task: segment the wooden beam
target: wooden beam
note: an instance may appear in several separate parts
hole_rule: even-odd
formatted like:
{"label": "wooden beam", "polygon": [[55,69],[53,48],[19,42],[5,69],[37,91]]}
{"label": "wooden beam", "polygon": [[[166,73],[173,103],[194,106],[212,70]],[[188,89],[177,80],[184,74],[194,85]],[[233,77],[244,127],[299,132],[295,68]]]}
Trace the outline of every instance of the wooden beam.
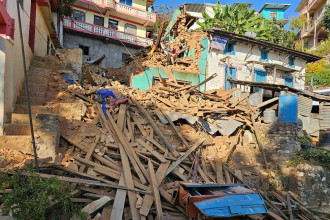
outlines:
{"label": "wooden beam", "polygon": [[[154,196],[151,194],[146,194],[141,208],[140,209],[140,214],[144,216],[147,216],[152,205],[154,200]],[[166,172],[170,164],[169,162],[165,162],[167,163],[162,163],[159,167],[156,173],[157,186],[158,188],[165,177]],[[150,185],[148,189],[148,191],[152,191],[152,186]]]}
{"label": "wooden beam", "polygon": [[164,156],[159,153],[150,146],[141,140],[142,139],[137,139],[137,142],[148,151],[157,158],[160,162],[165,163],[168,161],[164,158]]}
{"label": "wooden beam", "polygon": [[157,218],[158,220],[162,220],[163,218],[162,206],[161,203],[159,191],[158,186],[159,188],[154,171],[154,168],[152,163],[149,158],[148,165],[148,167],[150,175],[152,189],[155,203],[156,208]]}
{"label": "wooden beam", "polygon": [[166,176],[174,170],[178,165],[194,151],[207,139],[203,138],[202,140],[197,143],[187,151],[184,155],[179,158],[178,159],[177,161],[172,163],[166,174]]}
{"label": "wooden beam", "polygon": [[245,62],[249,54],[252,50],[254,46],[251,46],[249,50],[244,59]]}
{"label": "wooden beam", "polygon": [[269,104],[278,100],[279,100],[279,97],[274,97],[276,98],[273,98],[264,102],[261,103],[257,105],[257,108],[260,108],[265,106]]}
{"label": "wooden beam", "polygon": [[[123,215],[123,212],[125,204],[126,196],[127,192],[124,190],[122,190],[118,189],[116,193],[110,218],[110,220],[113,220],[122,219]],[[119,185],[122,186],[126,186],[125,181],[124,173],[122,171],[120,178]]]}
{"label": "wooden beam", "polygon": [[149,114],[141,105],[132,95],[131,98],[131,99],[133,103],[137,106],[140,111],[145,117],[151,125],[152,126],[154,130],[161,139],[170,152],[176,157],[180,156],[179,155],[179,154],[176,150],[176,146],[172,145],[166,138],[162,132],[160,130],[154,121]]}
{"label": "wooden beam", "polygon": [[222,162],[220,158],[216,158],[216,171],[217,183],[220,184],[225,184],[225,182],[223,178],[223,169]]}
{"label": "wooden beam", "polygon": [[[125,151],[125,150],[121,144],[119,144],[121,158],[123,170],[126,186],[130,188],[134,188],[133,180],[131,172],[131,169],[127,155]],[[133,220],[134,219],[135,219],[139,220],[140,218],[139,212],[137,208],[136,207],[137,198],[135,192],[129,191],[128,194],[130,208]]]}

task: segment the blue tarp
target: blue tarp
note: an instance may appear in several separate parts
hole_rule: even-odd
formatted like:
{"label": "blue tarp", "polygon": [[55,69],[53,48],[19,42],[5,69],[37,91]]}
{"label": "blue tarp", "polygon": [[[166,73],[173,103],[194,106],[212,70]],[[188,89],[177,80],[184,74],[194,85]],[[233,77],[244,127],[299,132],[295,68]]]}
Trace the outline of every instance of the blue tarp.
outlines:
{"label": "blue tarp", "polygon": [[236,194],[230,195],[214,198],[208,199],[198,202],[194,202],[195,206],[208,218],[229,217],[254,214],[259,214],[268,213],[266,206],[263,200],[259,194],[254,193],[252,194]]}

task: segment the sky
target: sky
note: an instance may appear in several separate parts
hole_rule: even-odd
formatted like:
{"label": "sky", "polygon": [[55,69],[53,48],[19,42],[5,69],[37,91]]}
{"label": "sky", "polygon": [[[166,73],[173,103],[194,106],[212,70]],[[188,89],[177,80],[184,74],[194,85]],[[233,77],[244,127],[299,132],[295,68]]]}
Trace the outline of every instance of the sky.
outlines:
{"label": "sky", "polygon": [[[296,16],[300,13],[295,12],[295,10],[299,4],[300,0],[263,0],[265,1],[259,0],[255,1],[251,0],[252,1],[244,0],[221,0],[221,4],[227,4],[231,5],[236,2],[240,2],[253,3],[252,7],[250,8],[254,8],[258,11],[260,10],[265,3],[270,3],[287,4],[291,4],[291,6],[287,9],[286,14],[286,15],[290,17]],[[217,0],[156,0],[154,4],[156,6],[160,4],[165,4],[172,5],[174,2],[174,9],[175,9],[180,5],[184,4],[185,3],[196,3],[200,4],[205,3],[213,3],[213,4],[217,2]]]}

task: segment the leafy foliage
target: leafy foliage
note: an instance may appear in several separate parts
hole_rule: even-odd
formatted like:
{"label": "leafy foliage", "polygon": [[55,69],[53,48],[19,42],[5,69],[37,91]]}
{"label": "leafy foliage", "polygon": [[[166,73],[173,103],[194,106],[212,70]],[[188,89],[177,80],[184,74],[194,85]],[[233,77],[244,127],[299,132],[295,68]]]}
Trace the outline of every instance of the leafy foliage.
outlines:
{"label": "leafy foliage", "polygon": [[307,24],[307,20],[306,16],[302,15],[298,16],[300,17],[294,17],[291,19],[289,29],[297,33],[299,33],[302,29],[305,24]]}
{"label": "leafy foliage", "polygon": [[[66,215],[68,218],[75,216],[80,219],[85,219],[88,217],[81,211],[81,207],[75,204],[70,201],[70,186],[66,183],[54,178],[46,179],[42,179],[34,173],[32,167],[28,172],[23,174],[23,172],[15,168],[12,175],[4,174],[0,177],[0,188],[5,189],[10,189],[12,190],[1,197],[2,209],[4,213],[12,212],[14,218],[19,220],[30,219],[42,220],[51,219],[59,219],[62,214]],[[48,209],[51,205],[57,203],[55,208]]]}
{"label": "leafy foliage", "polygon": [[328,32],[330,32],[330,4],[329,4],[325,6],[325,10],[322,20],[322,24],[327,31]]}
{"label": "leafy foliage", "polygon": [[[312,64],[308,64],[307,63],[306,68],[308,75],[313,75],[313,85],[316,87],[321,87],[325,86],[326,87],[330,86],[330,65],[326,65],[326,60],[324,59],[321,60]],[[306,77],[306,86],[308,86],[310,85],[311,77]]]}
{"label": "leafy foliage", "polygon": [[291,159],[288,164],[290,166],[296,166],[301,163],[303,162],[307,162],[308,161],[313,163],[314,164],[329,168],[330,168],[330,152],[325,151],[323,150],[310,148],[308,149],[304,149],[299,152],[299,154],[298,154]]}
{"label": "leafy foliage", "polygon": [[57,0],[58,7],[58,11],[61,17],[64,16],[71,16],[72,12],[73,12],[71,4],[72,4],[77,0]]}
{"label": "leafy foliage", "polygon": [[232,32],[239,34],[243,34],[243,35],[247,32],[255,32],[258,39],[265,40],[273,39],[274,38],[271,34],[272,27],[269,20],[264,19],[262,15],[256,15],[254,9],[250,10],[248,6],[244,4],[235,6],[236,7],[231,7],[227,4],[223,9],[218,1],[215,8],[213,7],[214,14],[214,18],[213,18],[205,12],[202,13],[203,15],[204,22],[196,21],[201,27],[201,29],[207,29],[211,28],[216,24],[227,31]]}
{"label": "leafy foliage", "polygon": [[315,50],[309,51],[311,53],[315,55],[320,56],[322,57],[330,54],[330,38],[328,38],[328,39],[322,42],[321,43]]}
{"label": "leafy foliage", "polygon": [[290,48],[295,48],[295,41],[296,33],[291,31],[285,30],[284,31],[284,26],[278,25],[273,25],[271,32],[271,34],[274,38],[273,39],[269,39],[270,42],[283,46]]}

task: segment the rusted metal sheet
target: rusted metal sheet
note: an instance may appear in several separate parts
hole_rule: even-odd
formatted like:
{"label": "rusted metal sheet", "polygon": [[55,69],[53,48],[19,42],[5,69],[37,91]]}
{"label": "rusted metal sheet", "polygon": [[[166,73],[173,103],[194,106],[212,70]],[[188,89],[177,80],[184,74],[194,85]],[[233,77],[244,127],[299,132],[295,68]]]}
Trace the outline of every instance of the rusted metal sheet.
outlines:
{"label": "rusted metal sheet", "polygon": [[300,95],[298,97],[298,115],[301,115],[306,117],[310,117],[310,115],[312,110],[313,104],[313,100],[309,97],[307,97]]}
{"label": "rusted metal sheet", "polygon": [[321,130],[325,130],[330,129],[330,102],[321,102],[319,106],[320,123],[320,128]]}

